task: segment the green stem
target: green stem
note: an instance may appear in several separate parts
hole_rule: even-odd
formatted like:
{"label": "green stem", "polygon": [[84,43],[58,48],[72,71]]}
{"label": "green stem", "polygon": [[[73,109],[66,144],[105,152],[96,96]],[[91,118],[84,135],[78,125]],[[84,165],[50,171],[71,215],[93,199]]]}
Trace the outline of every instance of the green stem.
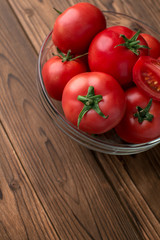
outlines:
{"label": "green stem", "polygon": [[71,59],[71,61],[75,60],[82,57],[87,55],[88,53],[89,52],[85,53],[81,55],[79,55]]}
{"label": "green stem", "polygon": [[152,99],[150,99],[148,104],[144,109],[139,106],[136,107],[137,111],[134,115],[135,118],[138,118],[138,122],[141,123],[145,120],[149,121],[150,122],[151,122],[154,116],[155,115],[150,114],[149,111],[151,107],[152,103]]}
{"label": "green stem", "polygon": [[133,45],[133,48],[135,44],[136,45],[141,42],[138,40],[135,41],[129,43],[131,44],[128,44],[132,47]]}
{"label": "green stem", "polygon": [[71,61],[73,61],[84,56],[88,54],[89,53],[85,53],[81,55],[79,55],[75,57],[72,55],[71,54],[71,50],[68,50],[67,54],[65,54],[61,51],[60,50],[57,46],[57,50],[58,54],[56,55],[52,53],[54,56],[57,56],[61,58],[62,60],[62,62]]}
{"label": "green stem", "polygon": [[106,119],[110,116],[105,116],[101,111],[98,104],[102,99],[102,95],[95,95],[94,91],[94,87],[92,86],[91,86],[88,88],[88,92],[86,96],[82,96],[80,95],[76,98],[84,104],[84,106],[78,117],[78,119],[77,126],[79,127],[81,121],[84,116],[88,111],[92,109],[96,111],[100,116]]}
{"label": "green stem", "polygon": [[58,10],[54,7],[53,8],[59,15],[63,13],[62,12]]}
{"label": "green stem", "polygon": [[140,33],[140,30],[138,30],[133,36],[131,39],[128,39],[125,35],[121,34],[120,37],[122,37],[124,39],[124,43],[116,45],[115,48],[119,46],[123,46],[127,48],[132,51],[132,52],[138,56],[140,53],[139,49],[142,48],[150,49],[149,48],[149,47],[145,45],[139,45],[140,41],[138,40],[137,39]]}
{"label": "green stem", "polygon": [[70,56],[71,50],[68,50],[67,54],[65,54],[67,55],[63,57],[62,62],[68,61],[71,55]]}

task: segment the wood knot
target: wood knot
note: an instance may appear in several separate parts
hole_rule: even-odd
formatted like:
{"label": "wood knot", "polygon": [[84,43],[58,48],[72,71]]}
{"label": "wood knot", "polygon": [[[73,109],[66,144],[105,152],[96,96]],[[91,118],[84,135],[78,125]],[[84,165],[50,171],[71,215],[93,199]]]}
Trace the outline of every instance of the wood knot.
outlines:
{"label": "wood knot", "polygon": [[20,186],[17,180],[12,180],[10,184],[9,185],[10,189],[13,191],[14,191],[20,188]]}
{"label": "wood knot", "polygon": [[28,17],[32,17],[34,14],[33,10],[29,8],[27,8],[24,10]]}

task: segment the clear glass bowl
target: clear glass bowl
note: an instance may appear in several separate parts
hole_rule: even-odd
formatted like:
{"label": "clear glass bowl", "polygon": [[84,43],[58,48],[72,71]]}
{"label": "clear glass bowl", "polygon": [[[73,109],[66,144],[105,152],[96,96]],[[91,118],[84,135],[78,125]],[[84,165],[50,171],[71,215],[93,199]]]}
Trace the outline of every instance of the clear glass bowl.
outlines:
{"label": "clear glass bowl", "polygon": [[[101,135],[93,136],[87,134],[83,132],[78,129],[65,119],[61,105],[61,102],[51,99],[48,95],[44,85],[42,76],[41,71],[44,64],[48,59],[52,57],[52,53],[56,53],[56,49],[52,41],[51,35],[52,33],[51,31],[44,41],[40,50],[38,61],[38,67],[37,82],[40,98],[44,107],[56,125],[66,134],[80,144],[90,149],[104,153],[108,154],[119,155],[128,155],[143,152],[151,148],[160,143],[160,138],[154,140],[143,144],[128,144],[121,140],[116,134],[114,130],[112,130],[106,133]],[[135,31],[140,30],[145,33],[145,32],[150,34],[154,36],[160,40],[160,33],[159,33],[151,27],[141,21],[123,14],[109,11],[105,11],[104,14],[106,18],[108,27],[115,25],[122,25],[130,28]]]}

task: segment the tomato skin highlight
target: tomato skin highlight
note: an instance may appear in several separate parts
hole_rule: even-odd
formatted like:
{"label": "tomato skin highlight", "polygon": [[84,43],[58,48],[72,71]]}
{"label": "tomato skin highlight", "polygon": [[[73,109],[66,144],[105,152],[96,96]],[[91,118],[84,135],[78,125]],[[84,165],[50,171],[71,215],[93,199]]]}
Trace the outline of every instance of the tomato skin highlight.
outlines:
{"label": "tomato skin highlight", "polygon": [[136,63],[133,69],[133,80],[136,85],[143,91],[149,96],[151,97],[155,100],[160,101],[160,60],[152,58],[149,56],[143,56],[139,58],[139,59]]}
{"label": "tomato skin highlight", "polygon": [[150,34],[142,33],[141,34],[141,35],[146,41],[150,49],[149,50],[149,56],[153,57],[154,58],[158,58],[160,55],[160,41],[151,35]]}
{"label": "tomato skin highlight", "polygon": [[106,28],[106,21],[104,16],[100,9],[90,3],[82,2],[74,5],[68,8],[61,14],[60,14],[56,20],[53,28],[52,39],[54,43],[62,52],[66,53],[70,49],[72,54],[81,54],[88,51],[88,48],[91,41],[96,34]]}
{"label": "tomato skin highlight", "polygon": [[[135,33],[130,29],[126,27],[120,26],[114,26],[108,28],[97,34],[90,44],[88,55],[89,66],[92,71],[99,71],[107,73],[111,75],[124,87],[130,84],[132,80],[132,70],[134,65],[140,56],[144,55],[148,55],[148,49],[144,48],[140,48],[138,56],[125,46],[116,46],[123,43],[124,43],[124,39],[120,36],[120,32],[128,38],[132,38]],[[140,45],[148,46],[146,42],[140,34],[137,39],[140,41]]]}
{"label": "tomato skin highlight", "polygon": [[58,56],[54,56],[45,63],[42,69],[42,75],[45,87],[49,96],[55,99],[60,101],[62,97],[62,93],[65,86],[70,79],[74,76],[80,73],[85,72],[87,71],[87,67],[80,59],[62,62],[62,59]]}
{"label": "tomato skin highlight", "polygon": [[62,106],[66,119],[76,126],[77,126],[78,117],[84,105],[82,102],[77,99],[78,95],[86,96],[89,86],[94,86],[95,95],[102,95],[102,99],[99,103],[99,107],[101,111],[105,116],[110,116],[106,119],[102,118],[99,114],[92,109],[87,112],[82,119],[79,126],[81,130],[90,134],[100,134],[108,131],[113,128],[119,123],[123,116],[125,111],[125,95],[123,90],[117,81],[111,76],[107,74],[99,72],[88,72],[79,74],[71,79],[66,85],[63,92],[62,99]]}
{"label": "tomato skin highlight", "polygon": [[129,143],[144,143],[155,139],[159,137],[160,137],[160,103],[156,101],[152,101],[152,104],[149,113],[154,115],[152,116],[154,116],[151,122],[145,120],[141,123],[138,122],[138,118],[134,117],[134,115],[137,111],[136,107],[139,106],[143,108],[145,108],[149,102],[150,98],[144,94],[141,90],[136,87],[135,87],[128,89],[125,94],[126,96],[126,111],[124,116],[122,120],[115,128],[115,130],[119,137],[125,141]]}

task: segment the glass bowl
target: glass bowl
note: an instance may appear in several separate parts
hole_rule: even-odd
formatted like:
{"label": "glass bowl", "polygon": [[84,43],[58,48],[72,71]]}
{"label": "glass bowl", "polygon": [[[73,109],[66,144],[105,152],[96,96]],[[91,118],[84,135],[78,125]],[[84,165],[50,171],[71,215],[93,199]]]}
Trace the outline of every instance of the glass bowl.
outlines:
{"label": "glass bowl", "polygon": [[[128,144],[121,140],[116,134],[114,130],[112,130],[104,134],[93,136],[87,134],[83,132],[77,128],[65,119],[63,112],[62,107],[60,102],[49,97],[46,90],[44,85],[42,76],[41,71],[44,64],[48,59],[52,57],[52,53],[56,53],[56,48],[52,42],[51,31],[44,41],[41,47],[38,60],[38,65],[37,82],[40,98],[43,105],[46,110],[56,125],[66,134],[74,140],[80,144],[92,150],[100,152],[107,154],[120,155],[128,155],[143,152],[151,148],[160,143],[160,138],[158,138],[149,142],[141,144]],[[121,13],[117,13],[109,11],[103,11],[107,21],[107,27],[115,25],[122,25],[130,28],[135,31],[140,30],[145,33],[148,33],[160,40],[160,33],[159,33],[151,27],[141,21]]]}

